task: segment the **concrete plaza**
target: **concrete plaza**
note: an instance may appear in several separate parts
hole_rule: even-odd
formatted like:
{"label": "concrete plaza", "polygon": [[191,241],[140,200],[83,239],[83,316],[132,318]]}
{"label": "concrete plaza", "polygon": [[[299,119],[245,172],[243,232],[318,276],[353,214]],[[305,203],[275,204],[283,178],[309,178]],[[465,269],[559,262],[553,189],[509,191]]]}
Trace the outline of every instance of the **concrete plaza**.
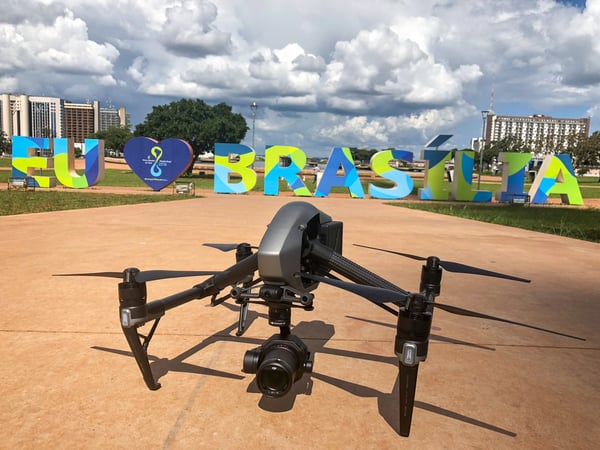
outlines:
{"label": "concrete plaza", "polygon": [[[295,331],[316,354],[314,372],[297,383],[291,395],[277,401],[261,397],[250,375],[241,372],[243,354],[277,331],[267,323],[264,306],[251,305],[250,328],[241,338],[235,337],[239,309],[232,301],[212,309],[205,298],[166,312],[149,347],[152,370],[163,386],[159,391],[148,391],[119,327],[117,279],[53,277],[55,273],[117,271],[133,266],[143,269],[221,270],[234,263],[234,255],[200,245],[205,242],[259,243],[268,223],[281,206],[298,198],[255,195],[218,195],[207,192],[204,197],[172,202],[0,217],[0,245],[3,257],[0,327],[0,418],[0,449],[45,448],[408,448],[420,449],[461,448],[593,449],[600,443],[600,333],[599,244],[390,206],[379,200],[353,200],[347,197],[304,199],[344,224],[344,255],[409,291],[418,289],[421,263],[351,245],[357,243],[450,260],[532,279],[531,284],[445,272],[438,301],[587,338],[583,342],[496,322],[458,316],[441,311],[435,312],[428,360],[421,364],[410,438],[398,436],[398,406],[397,359],[394,353],[395,317],[359,297],[323,284],[315,291],[315,311],[292,310]],[[148,282],[150,301],[192,287],[197,278]]]}

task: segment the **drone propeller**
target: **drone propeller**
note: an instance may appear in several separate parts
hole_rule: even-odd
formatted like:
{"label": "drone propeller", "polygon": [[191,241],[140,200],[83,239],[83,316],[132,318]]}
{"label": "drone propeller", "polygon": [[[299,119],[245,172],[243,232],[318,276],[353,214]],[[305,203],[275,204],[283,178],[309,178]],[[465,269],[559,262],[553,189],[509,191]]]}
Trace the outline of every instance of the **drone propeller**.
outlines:
{"label": "drone propeller", "polygon": [[[220,272],[214,271],[185,271],[163,270],[149,270],[147,271],[140,271],[135,274],[135,280],[140,283],[165,279],[185,277],[205,276],[218,274]],[[87,276],[100,277],[123,278],[125,272],[96,272],[94,273],[82,273],[60,274],[55,274],[52,276]]]}
{"label": "drone propeller", "polygon": [[[439,265],[444,269],[449,272],[471,274],[506,279],[526,283],[530,283],[530,280],[514,276],[470,266],[456,262],[439,260]],[[426,261],[427,258],[415,255],[379,248],[358,244],[353,244],[356,246],[376,250],[398,255],[419,261]]]}
{"label": "drone propeller", "polygon": [[209,247],[215,248],[224,252],[235,250],[241,245],[246,245],[250,247],[252,249],[258,249],[258,247],[254,246],[250,246],[249,244],[245,243],[238,244],[218,243],[205,243],[202,245]]}
{"label": "drone propeller", "polygon": [[365,285],[348,282],[335,278],[324,277],[307,273],[303,273],[301,276],[309,279],[331,285],[354,293],[376,303],[381,304],[391,302],[405,302],[411,295],[398,292],[392,291],[388,289]]}
{"label": "drone propeller", "polygon": [[[402,302],[406,303],[410,296],[405,294],[387,289],[347,282],[309,274],[303,274],[301,276],[327,284],[352,292],[365,298],[375,303]],[[450,313],[465,316],[497,321],[533,329],[544,332],[574,339],[584,341],[584,338],[579,337],[535,326],[498,317],[489,315],[466,309],[450,305],[434,302],[425,301],[424,303],[443,310]]]}

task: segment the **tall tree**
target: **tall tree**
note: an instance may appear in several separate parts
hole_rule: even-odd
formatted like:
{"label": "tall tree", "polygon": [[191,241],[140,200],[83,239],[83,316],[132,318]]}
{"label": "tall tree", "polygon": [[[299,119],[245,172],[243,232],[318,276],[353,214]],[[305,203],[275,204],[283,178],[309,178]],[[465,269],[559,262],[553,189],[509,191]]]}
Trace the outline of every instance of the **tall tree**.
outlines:
{"label": "tall tree", "polygon": [[105,146],[105,151],[114,151],[120,154],[123,152],[126,142],[133,137],[133,133],[126,127],[109,127],[107,130],[99,131],[89,136],[92,138],[104,140]]}
{"label": "tall tree", "polygon": [[11,141],[7,138],[5,133],[4,131],[0,131],[0,154],[4,154],[12,152],[11,151]]}
{"label": "tall tree", "polygon": [[[581,175],[586,173],[593,168],[600,168],[600,131],[595,131],[591,136],[578,139],[571,145],[568,146],[567,151],[572,156],[577,173]],[[600,182],[600,176],[598,181]]]}
{"label": "tall tree", "polygon": [[492,164],[495,158],[496,162],[500,152],[511,152],[528,153],[532,151],[521,139],[515,136],[508,135],[498,141],[494,141],[484,147],[483,154],[483,160],[484,164]]}
{"label": "tall tree", "polygon": [[143,123],[136,126],[134,134],[138,136],[145,136],[160,140],[168,138],[178,138],[187,141],[192,147],[194,154],[194,162],[201,153],[212,151],[216,142],[225,143],[239,143],[245,136],[248,129],[245,118],[240,114],[232,113],[232,107],[224,103],[211,106],[201,100],[182,99],[165,105],[154,106]]}

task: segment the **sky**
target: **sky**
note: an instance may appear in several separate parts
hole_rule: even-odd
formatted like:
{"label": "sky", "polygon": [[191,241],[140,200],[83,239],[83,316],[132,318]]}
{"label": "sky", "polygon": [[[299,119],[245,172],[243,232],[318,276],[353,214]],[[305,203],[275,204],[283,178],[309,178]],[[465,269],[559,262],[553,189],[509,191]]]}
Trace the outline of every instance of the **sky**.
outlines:
{"label": "sky", "polygon": [[102,106],[127,107],[133,126],[142,122],[153,107],[183,98],[202,99],[210,105],[225,102],[246,118],[249,130],[243,143],[252,143],[252,102],[256,102],[255,151],[264,153],[265,145],[288,145],[301,148],[308,156],[327,156],[335,146],[381,149],[394,148],[418,151],[437,134],[453,134],[443,148],[467,148],[482,131],[482,109],[505,115],[543,114],[558,117],[591,117],[591,132],[600,128],[600,0],[368,0],[61,0],[4,0],[0,20],[0,92],[59,97],[75,102],[98,100]]}

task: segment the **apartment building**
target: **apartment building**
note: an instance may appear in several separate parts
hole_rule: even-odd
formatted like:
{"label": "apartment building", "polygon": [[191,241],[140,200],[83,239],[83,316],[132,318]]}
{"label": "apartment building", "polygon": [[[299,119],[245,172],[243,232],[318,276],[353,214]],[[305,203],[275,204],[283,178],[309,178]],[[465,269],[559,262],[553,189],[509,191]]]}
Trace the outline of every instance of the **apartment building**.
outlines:
{"label": "apartment building", "polygon": [[99,131],[104,131],[112,127],[121,127],[130,128],[130,117],[127,113],[125,107],[123,107],[116,109],[112,107],[106,108],[100,108],[100,114]]}
{"label": "apartment building", "polygon": [[590,118],[556,118],[539,114],[528,116],[513,116],[492,114],[487,115],[484,140],[486,144],[500,140],[506,137],[511,136],[519,139],[536,154],[554,153],[566,148],[571,140],[578,135],[589,136],[590,126]]}
{"label": "apartment building", "polygon": [[0,128],[9,138],[14,135],[46,137],[69,138],[80,144],[93,133],[107,129],[111,126],[124,127],[130,127],[129,117],[124,106],[118,109],[112,108],[101,108],[98,101],[83,103],[75,103],[55,97],[45,97],[24,95],[0,94]]}

